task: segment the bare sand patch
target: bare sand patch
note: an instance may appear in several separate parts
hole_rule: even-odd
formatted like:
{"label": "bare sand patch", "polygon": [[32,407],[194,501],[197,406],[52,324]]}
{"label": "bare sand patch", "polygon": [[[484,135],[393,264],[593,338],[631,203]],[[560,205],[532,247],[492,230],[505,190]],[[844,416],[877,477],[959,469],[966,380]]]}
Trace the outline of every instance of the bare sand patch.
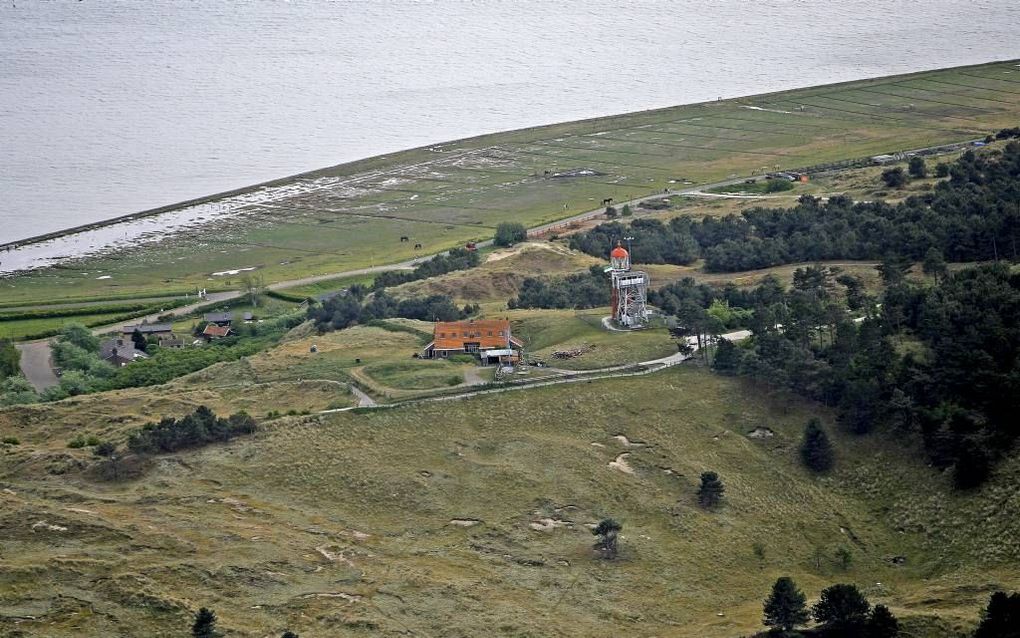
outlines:
{"label": "bare sand patch", "polygon": [[623,453],[618,455],[615,460],[608,463],[608,467],[619,471],[623,473],[632,475],[635,473],[633,469],[627,461],[627,457],[631,454],[627,453]]}

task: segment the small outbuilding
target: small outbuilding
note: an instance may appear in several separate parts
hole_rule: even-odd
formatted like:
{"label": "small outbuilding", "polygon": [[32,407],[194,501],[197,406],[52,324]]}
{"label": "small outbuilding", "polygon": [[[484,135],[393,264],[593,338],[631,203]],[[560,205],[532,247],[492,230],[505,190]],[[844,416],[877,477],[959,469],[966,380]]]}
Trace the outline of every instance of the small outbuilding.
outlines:
{"label": "small outbuilding", "polygon": [[220,312],[216,313],[206,313],[203,317],[204,321],[219,326],[230,326],[234,317],[232,312]]}

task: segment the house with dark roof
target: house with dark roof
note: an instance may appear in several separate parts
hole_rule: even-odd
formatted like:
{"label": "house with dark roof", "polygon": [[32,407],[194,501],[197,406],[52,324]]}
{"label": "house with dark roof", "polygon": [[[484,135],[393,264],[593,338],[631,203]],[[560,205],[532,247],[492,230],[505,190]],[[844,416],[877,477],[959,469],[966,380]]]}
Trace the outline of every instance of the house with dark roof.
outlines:
{"label": "house with dark roof", "polygon": [[148,358],[148,354],[136,348],[132,340],[120,337],[106,341],[101,344],[99,354],[100,358],[117,367],[122,367],[136,360]]}
{"label": "house with dark roof", "polygon": [[171,334],[170,336],[158,336],[157,345],[162,348],[183,348],[185,344],[183,339]]}
{"label": "house with dark roof", "polygon": [[450,322],[437,322],[434,327],[433,340],[424,347],[423,356],[427,358],[445,358],[451,355],[466,353],[476,355],[484,363],[505,363],[515,361],[519,358],[519,352],[523,347],[523,342],[512,336],[509,318],[508,319],[472,320]]}
{"label": "house with dark roof", "polygon": [[234,316],[232,312],[218,312],[216,313],[206,313],[203,317],[204,321],[221,326],[228,326],[232,323]]}
{"label": "house with dark roof", "polygon": [[137,330],[142,334],[146,336],[152,335],[155,336],[172,336],[172,324],[168,323],[151,323],[144,322],[134,325],[126,325],[122,327],[122,334],[129,337]]}

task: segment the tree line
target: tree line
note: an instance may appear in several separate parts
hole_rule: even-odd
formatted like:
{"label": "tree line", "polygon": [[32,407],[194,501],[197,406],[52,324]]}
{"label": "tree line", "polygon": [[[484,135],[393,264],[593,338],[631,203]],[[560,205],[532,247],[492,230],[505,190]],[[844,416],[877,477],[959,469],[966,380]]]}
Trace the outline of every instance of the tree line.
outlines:
{"label": "tree line", "polygon": [[[871,605],[864,594],[853,584],[836,584],[822,590],[818,602],[809,608],[804,594],[790,577],[780,577],[775,582],[769,595],[763,603],[763,625],[770,628],[769,635],[796,638],[809,635],[824,638],[893,638],[907,634],[901,630],[899,621],[885,605]],[[997,591],[991,595],[978,626],[972,634],[972,638],[1020,638],[1020,594]],[[818,624],[811,630],[800,630],[812,619]]]}
{"label": "tree line", "polygon": [[453,248],[445,255],[438,255],[417,265],[412,271],[395,270],[382,272],[376,275],[373,282],[373,289],[378,289],[400,285],[408,282],[425,279],[455,271],[473,268],[479,265],[480,261],[479,253],[462,248]]}
{"label": "tree line", "polygon": [[[634,237],[638,262],[688,264],[702,256],[706,272],[732,272],[764,268],[791,263],[841,259],[876,260],[891,255],[918,261],[933,247],[951,262],[984,261],[1006,257],[1017,258],[1017,235],[1020,228],[1020,143],[1010,141],[1002,150],[979,155],[969,150],[947,167],[947,178],[937,183],[932,190],[892,205],[884,201],[855,202],[848,196],[836,195],[826,201],[804,194],[793,209],[757,207],[720,218],[706,216],[699,221],[679,217],[664,223],[657,220],[637,220],[628,226],[613,221],[572,237],[569,246],[604,259],[616,241],[626,235]],[[914,174],[924,174],[922,167],[913,166]]]}
{"label": "tree line", "polygon": [[369,295],[364,288],[351,288],[346,293],[309,307],[307,311],[307,318],[313,321],[317,329],[321,332],[344,329],[356,324],[363,324],[372,321],[397,317],[427,321],[453,321],[466,318],[480,311],[479,306],[469,304],[459,309],[450,296],[441,294],[397,300],[382,288]]}

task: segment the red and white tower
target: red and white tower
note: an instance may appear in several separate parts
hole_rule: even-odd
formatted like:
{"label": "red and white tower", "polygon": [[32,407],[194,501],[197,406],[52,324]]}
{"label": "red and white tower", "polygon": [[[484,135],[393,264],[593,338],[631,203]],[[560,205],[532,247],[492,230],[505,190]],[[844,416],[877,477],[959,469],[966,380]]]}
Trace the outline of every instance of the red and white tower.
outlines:
{"label": "red and white tower", "polygon": [[610,266],[604,270],[610,275],[611,287],[611,307],[614,321],[619,325],[631,328],[643,327],[648,322],[647,295],[649,280],[648,275],[642,271],[632,271],[629,251],[621,246],[619,240],[610,253]]}

